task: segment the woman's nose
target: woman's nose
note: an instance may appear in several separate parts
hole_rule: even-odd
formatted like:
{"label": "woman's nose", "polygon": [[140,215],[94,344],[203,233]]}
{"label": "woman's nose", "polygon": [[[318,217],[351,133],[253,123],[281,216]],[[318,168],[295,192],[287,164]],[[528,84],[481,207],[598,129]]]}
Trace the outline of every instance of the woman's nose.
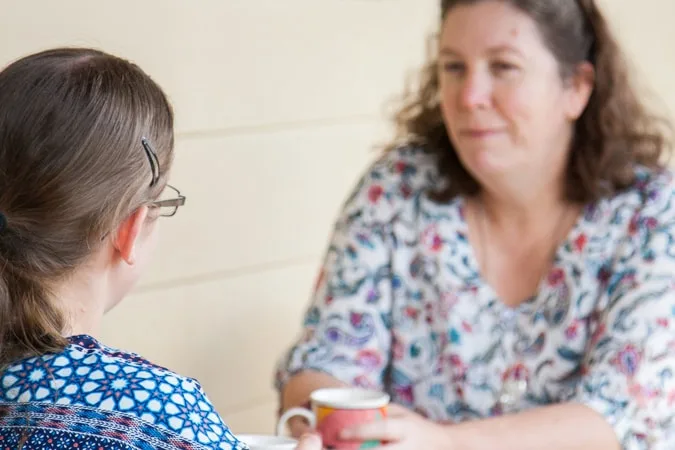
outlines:
{"label": "woman's nose", "polygon": [[489,77],[483,74],[478,73],[470,73],[463,79],[459,94],[461,106],[469,110],[486,107],[491,103],[492,89],[492,83]]}

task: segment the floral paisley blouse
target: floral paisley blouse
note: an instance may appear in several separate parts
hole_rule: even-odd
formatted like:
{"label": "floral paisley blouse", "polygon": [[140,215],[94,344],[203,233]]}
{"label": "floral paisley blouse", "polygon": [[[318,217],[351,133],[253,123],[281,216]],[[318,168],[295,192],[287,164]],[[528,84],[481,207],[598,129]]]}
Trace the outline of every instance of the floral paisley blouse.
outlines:
{"label": "floral paisley blouse", "polygon": [[293,374],[306,369],[320,370],[350,384],[386,390],[395,402],[407,406],[436,421],[460,422],[560,402],[580,402],[599,412],[613,427],[624,449],[675,448],[675,203],[675,184],[670,171],[651,172],[637,167],[638,180],[629,190],[587,206],[555,255],[553,267],[541,283],[537,294],[516,308],[507,307],[482,278],[468,238],[461,197],[443,205],[432,202],[425,193],[440,182],[432,156],[417,148],[402,148],[385,154],[369,169],[347,201],[335,227],[300,338],[282,359],[275,383],[279,390]]}

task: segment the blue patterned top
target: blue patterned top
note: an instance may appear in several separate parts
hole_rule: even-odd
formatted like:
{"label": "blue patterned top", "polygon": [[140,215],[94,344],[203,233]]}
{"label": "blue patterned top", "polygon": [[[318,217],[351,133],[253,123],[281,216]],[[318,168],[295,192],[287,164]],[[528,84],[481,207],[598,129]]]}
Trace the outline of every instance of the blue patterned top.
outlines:
{"label": "blue patterned top", "polygon": [[197,381],[179,375],[149,362],[138,355],[119,351],[105,346],[90,336],[83,335],[69,338],[70,344],[63,352],[27,359],[11,365],[0,375],[0,448],[33,450],[54,449],[101,450],[124,449],[180,449],[187,450],[210,449],[246,449],[245,445],[238,441],[223,422]]}
{"label": "blue patterned top", "polygon": [[469,240],[462,197],[440,205],[425,194],[440,182],[434,158],[417,148],[403,148],[387,153],[369,169],[345,204],[334,231],[304,324],[303,334],[281,361],[276,379],[279,390],[292,375],[305,369],[320,370],[348,383],[387,391],[397,403],[403,404],[438,422],[455,422],[483,418],[559,402],[580,402],[599,412],[613,426],[624,449],[675,448],[675,184],[671,171],[650,172],[636,167],[637,181],[630,189],[587,206],[558,249],[550,272],[542,279],[537,294],[514,309],[505,305],[482,276]]}

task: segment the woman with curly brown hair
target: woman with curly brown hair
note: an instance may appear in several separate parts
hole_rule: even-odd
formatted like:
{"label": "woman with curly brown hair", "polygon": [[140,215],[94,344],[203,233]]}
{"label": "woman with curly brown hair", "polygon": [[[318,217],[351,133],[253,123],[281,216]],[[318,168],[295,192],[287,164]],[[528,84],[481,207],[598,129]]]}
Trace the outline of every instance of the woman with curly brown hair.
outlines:
{"label": "woman with curly brown hair", "polygon": [[[666,122],[647,112],[630,77],[626,62],[595,0],[444,0],[434,59],[424,70],[420,90],[409,95],[397,116],[400,138],[368,171],[346,203],[335,228],[301,338],[284,357],[276,380],[284,409],[304,404],[314,388],[352,384],[386,391],[399,406],[389,420],[343,431],[344,440],[385,440],[395,449],[560,449],[675,448],[675,254],[671,245],[675,236],[675,184],[663,161],[669,150]],[[305,426],[296,418],[291,428],[296,434]]]}

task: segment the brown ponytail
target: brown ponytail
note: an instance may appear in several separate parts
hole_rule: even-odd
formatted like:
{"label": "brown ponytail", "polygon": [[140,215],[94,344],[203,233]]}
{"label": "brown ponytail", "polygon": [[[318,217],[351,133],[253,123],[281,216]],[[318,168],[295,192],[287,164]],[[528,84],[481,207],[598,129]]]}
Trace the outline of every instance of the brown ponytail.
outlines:
{"label": "brown ponytail", "polygon": [[11,273],[6,269],[0,281],[0,317],[7,318],[7,322],[0,326],[2,333],[0,337],[0,371],[10,362],[22,359],[30,356],[60,351],[65,346],[66,342],[61,333],[65,325],[63,316],[52,303],[49,295],[45,288],[38,282],[26,279]]}

